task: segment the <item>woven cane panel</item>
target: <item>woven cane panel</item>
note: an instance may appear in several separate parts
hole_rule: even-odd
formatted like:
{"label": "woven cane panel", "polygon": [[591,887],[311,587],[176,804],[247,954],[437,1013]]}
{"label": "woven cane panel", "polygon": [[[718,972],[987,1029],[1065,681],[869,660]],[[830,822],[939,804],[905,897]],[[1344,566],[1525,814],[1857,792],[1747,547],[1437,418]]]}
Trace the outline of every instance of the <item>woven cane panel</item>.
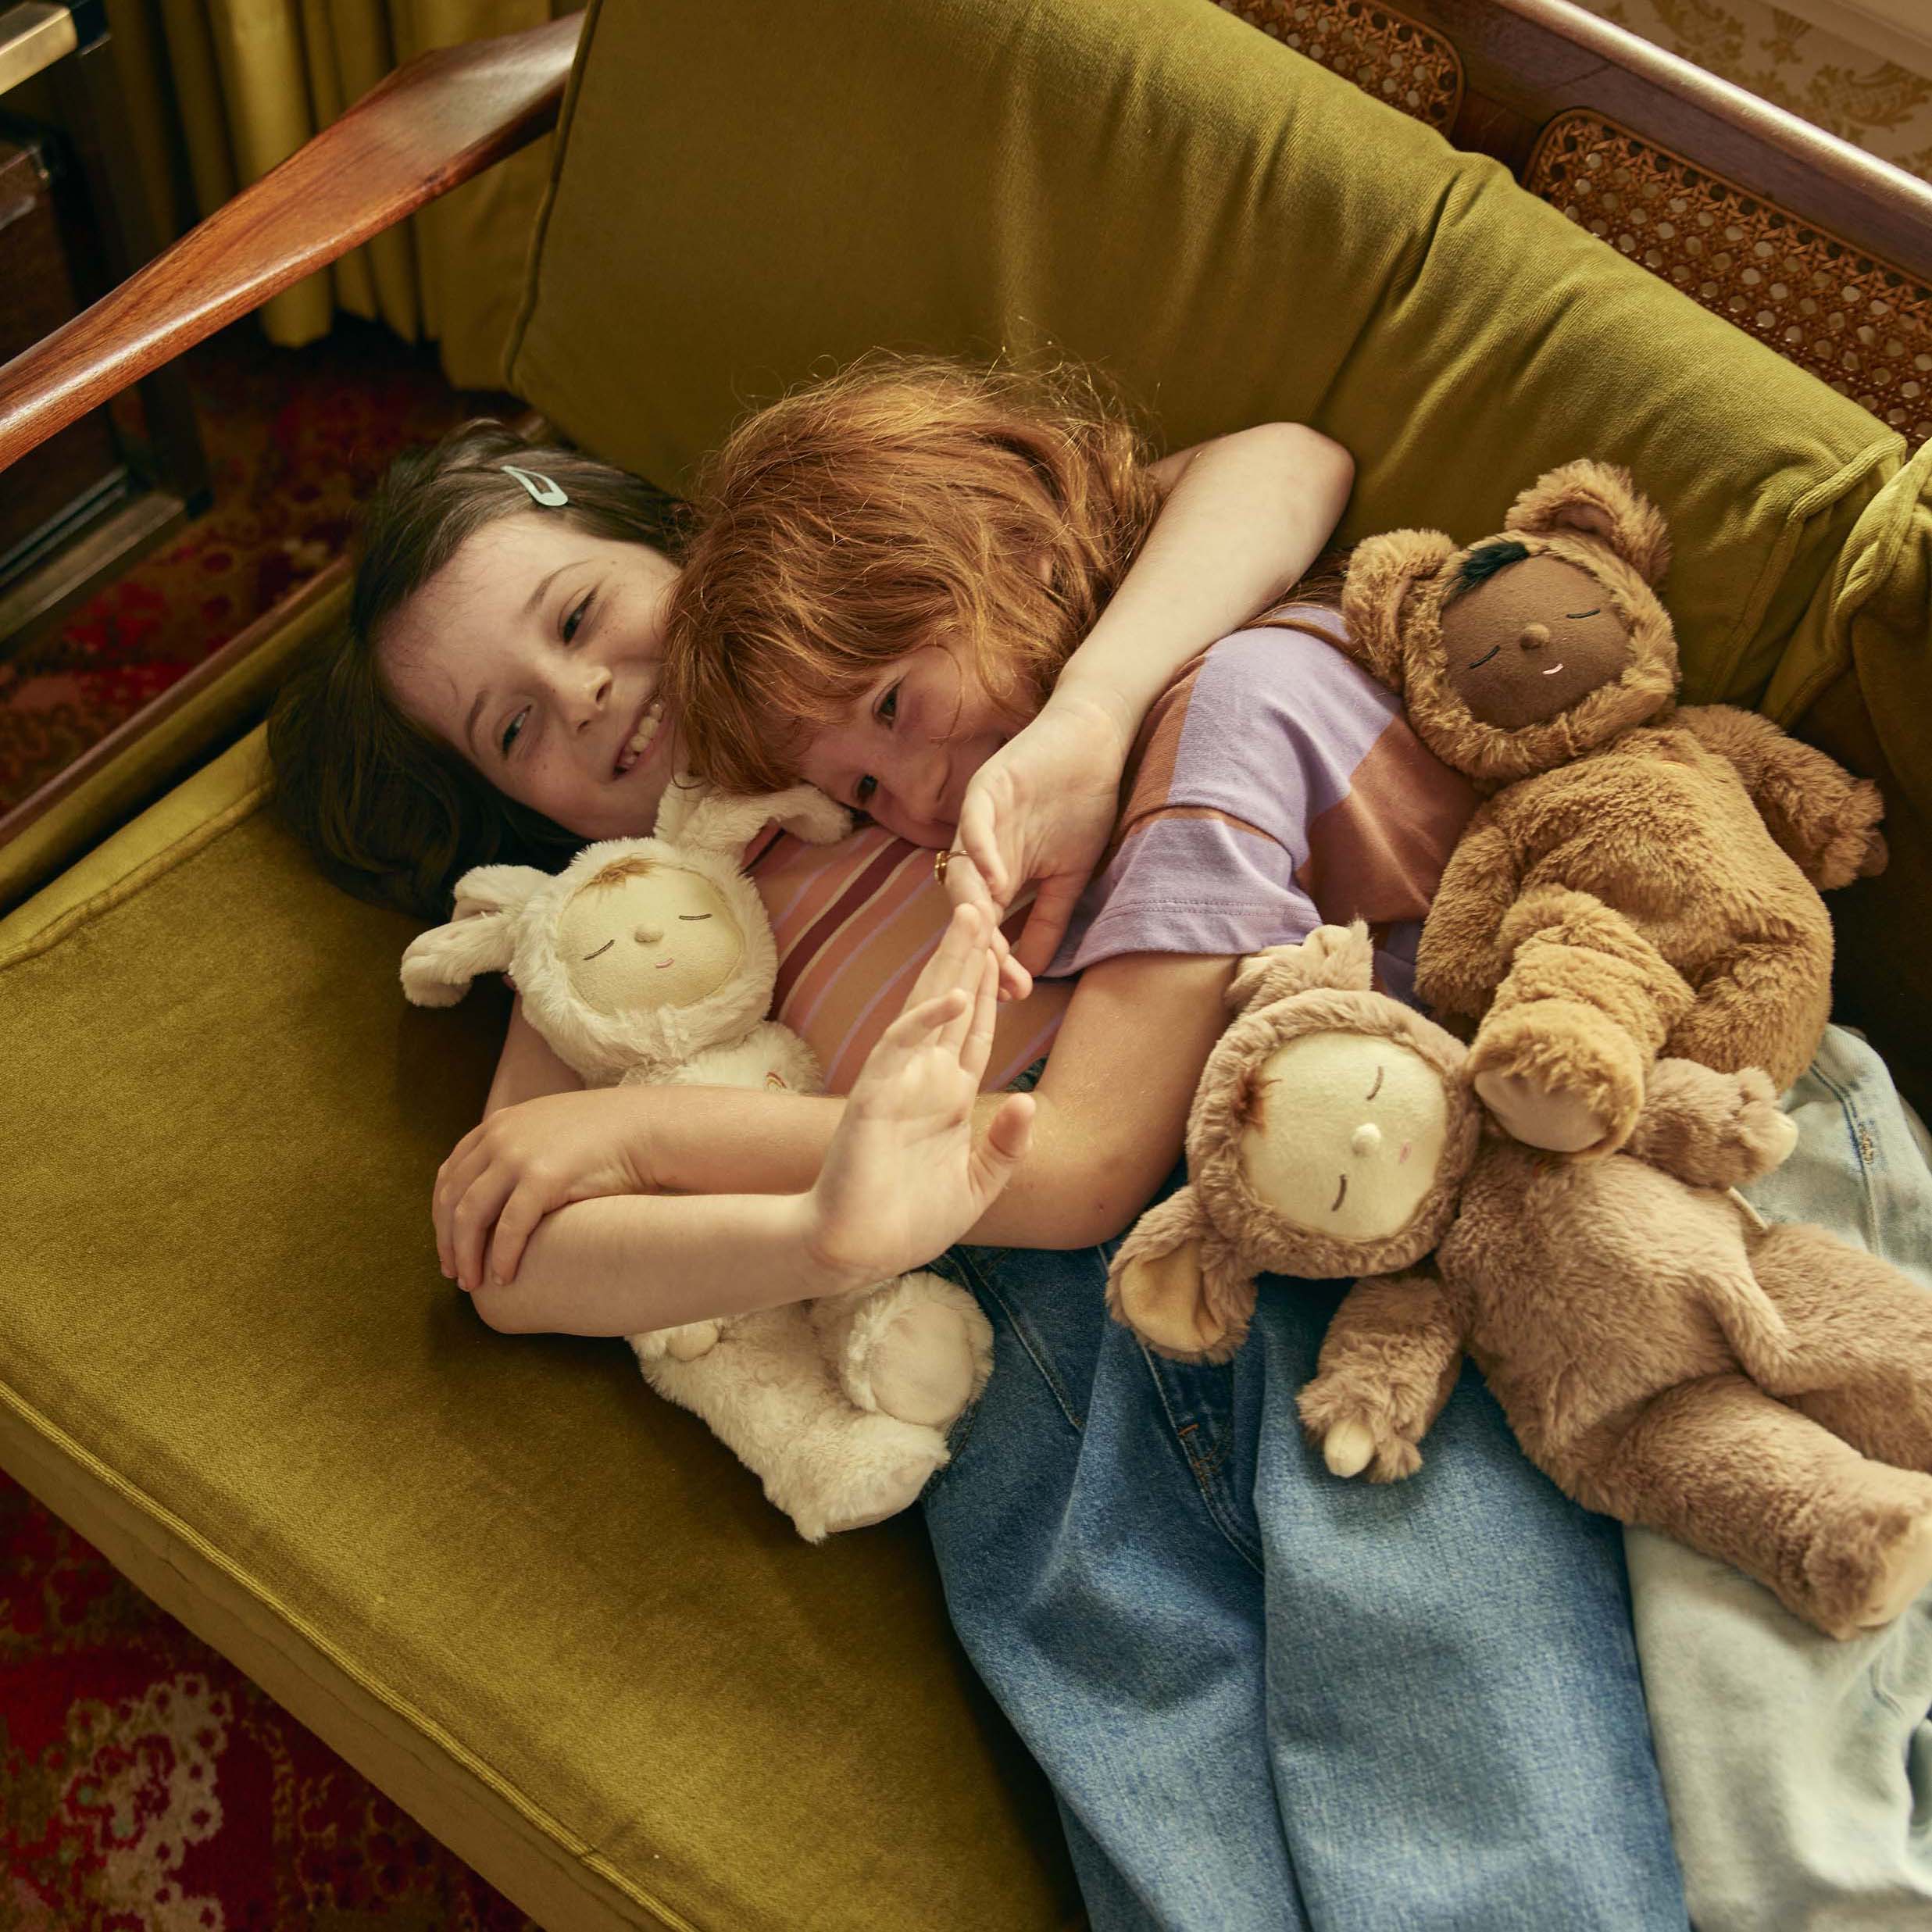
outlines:
{"label": "woven cane panel", "polygon": [[1523,184],[1598,237],[1870,410],[1916,445],[1932,437],[1932,287],[1895,266],[1594,114],[1572,111],[1546,127],[1522,173]]}
{"label": "woven cane panel", "polygon": [[1453,121],[1462,98],[1462,76],[1459,57],[1447,39],[1398,12],[1359,0],[1218,0],[1224,9],[1384,102],[1445,133]]}

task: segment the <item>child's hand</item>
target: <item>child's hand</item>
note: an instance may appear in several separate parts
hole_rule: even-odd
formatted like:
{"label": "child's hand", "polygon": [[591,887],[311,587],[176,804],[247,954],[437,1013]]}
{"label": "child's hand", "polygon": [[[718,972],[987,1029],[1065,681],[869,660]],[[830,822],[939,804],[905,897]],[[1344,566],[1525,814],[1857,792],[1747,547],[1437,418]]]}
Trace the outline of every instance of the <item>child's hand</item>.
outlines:
{"label": "child's hand", "polygon": [[998,967],[983,915],[960,906],[897,1020],[870,1055],[852,1091],[809,1200],[813,1258],[834,1280],[859,1287],[884,1280],[934,1259],[968,1230],[1005,1187],[1029,1141],[1034,1103],[1030,1095],[1011,1095],[995,1114],[982,1142],[974,1146],[973,1106],[993,1040]]}
{"label": "child's hand", "polygon": [[649,1184],[636,1161],[637,1089],[603,1088],[543,1095],[499,1109],[466,1135],[439,1170],[432,1201],[440,1265],[468,1293],[483,1285],[486,1258],[492,1280],[513,1280],[524,1246],[544,1216],[572,1202],[618,1193],[646,1191]]}
{"label": "child's hand", "polygon": [[1034,720],[979,769],[962,802],[956,843],[972,863],[948,866],[946,881],[956,903],[973,904],[995,920],[1029,880],[1037,880],[1037,895],[1013,954],[1014,962],[1028,976],[1045,970],[1056,952],[1080,896],[1112,834],[1119,809],[1119,788],[1132,735],[1121,716],[1090,698],[1056,694]]}

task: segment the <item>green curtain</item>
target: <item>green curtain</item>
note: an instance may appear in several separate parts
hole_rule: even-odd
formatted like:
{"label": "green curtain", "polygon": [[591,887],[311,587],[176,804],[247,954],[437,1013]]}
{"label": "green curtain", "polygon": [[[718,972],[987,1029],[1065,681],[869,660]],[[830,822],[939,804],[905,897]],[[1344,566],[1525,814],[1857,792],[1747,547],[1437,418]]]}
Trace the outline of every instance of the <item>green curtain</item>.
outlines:
{"label": "green curtain", "polygon": [[[165,229],[178,232],[268,171],[402,62],[433,48],[535,27],[576,9],[571,0],[109,0],[109,18],[136,138],[148,159],[147,182]],[[521,287],[525,251],[548,173],[548,139],[527,148],[265,306],[261,321],[272,341],[297,347],[327,334],[338,310],[381,321],[407,339],[435,339],[448,378],[459,387],[500,387],[502,352]]]}

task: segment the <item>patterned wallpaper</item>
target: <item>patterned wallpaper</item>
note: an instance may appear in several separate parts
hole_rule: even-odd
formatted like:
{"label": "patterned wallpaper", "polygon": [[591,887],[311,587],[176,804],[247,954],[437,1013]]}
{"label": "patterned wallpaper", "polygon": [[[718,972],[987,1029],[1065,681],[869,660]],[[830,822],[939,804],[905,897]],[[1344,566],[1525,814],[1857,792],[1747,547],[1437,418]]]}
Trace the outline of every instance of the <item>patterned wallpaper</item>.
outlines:
{"label": "patterned wallpaper", "polygon": [[1580,0],[1589,10],[1924,179],[1932,181],[1932,9],[1929,9],[1925,59],[1911,69],[1833,34],[1764,0]]}

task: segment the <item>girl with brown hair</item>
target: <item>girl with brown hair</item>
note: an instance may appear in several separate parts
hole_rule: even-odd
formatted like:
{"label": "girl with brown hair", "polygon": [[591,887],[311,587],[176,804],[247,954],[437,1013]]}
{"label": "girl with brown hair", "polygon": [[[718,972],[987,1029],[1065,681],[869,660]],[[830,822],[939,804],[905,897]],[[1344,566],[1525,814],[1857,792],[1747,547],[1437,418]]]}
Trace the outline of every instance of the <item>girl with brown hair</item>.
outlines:
{"label": "girl with brown hair", "polygon": [[[684,570],[521,509],[468,535],[373,621],[366,686],[509,795],[586,834],[646,823],[680,737],[702,771],[755,788],[805,773],[873,820],[825,855],[767,841],[749,856],[785,958],[776,1016],[806,1034],[840,1087],[946,920],[948,887],[1020,917],[1023,883],[1044,881],[1017,947],[1014,991],[1056,952],[1083,973],[1005,1006],[989,1055],[989,1090],[1046,1051],[1030,1145],[1006,1189],[939,1266],[977,1294],[996,1332],[995,1376],[923,1501],[955,1624],[976,1663],[1053,1780],[1093,1921],[1101,1927],[1445,1925],[1681,1926],[1684,1912],[1650,1751],[1614,1536],[1534,1476],[1477,1384],[1452,1398],[1426,1481],[1363,1497],[1309,1467],[1291,1416],[1334,1296],[1274,1295],[1234,1364],[1195,1370],[1147,1355],[1103,1313],[1109,1247],[1171,1169],[1235,955],[1292,938],[1372,888],[1411,927],[1466,800],[1409,755],[1398,712],[1331,648],[1333,604],[1301,603],[1255,630],[1322,552],[1348,489],[1348,459],[1310,430],[1273,425],[1152,463],[1121,418],[1073,387],[931,366],[875,365],[766,411],[731,441],[694,500]],[[434,1203],[441,1254],[493,1326],[615,1331],[656,1325],[641,1191],[802,1194],[816,1183],[842,1113],[839,1099],[700,1090],[583,1092],[514,1020],[487,1118],[444,1164]],[[439,802],[443,851],[480,849]],[[516,460],[570,497],[548,454]]]}

